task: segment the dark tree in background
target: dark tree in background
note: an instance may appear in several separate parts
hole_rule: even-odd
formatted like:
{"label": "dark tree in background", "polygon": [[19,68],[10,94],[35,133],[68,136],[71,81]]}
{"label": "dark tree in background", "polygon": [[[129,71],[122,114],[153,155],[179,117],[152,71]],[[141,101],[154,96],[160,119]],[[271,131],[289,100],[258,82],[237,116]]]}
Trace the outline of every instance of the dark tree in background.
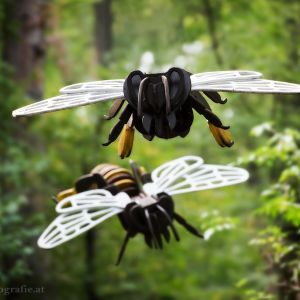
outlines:
{"label": "dark tree in background", "polygon": [[[43,92],[43,64],[45,56],[45,43],[44,34],[46,23],[45,19],[46,7],[44,2],[36,0],[6,0],[1,3],[1,68],[2,72],[1,89],[2,101],[9,101],[17,90],[22,96],[26,95],[34,100],[41,99]],[[34,216],[40,203],[37,197],[31,197],[27,196],[27,202],[21,206],[9,215],[3,216],[2,221],[3,239],[6,245],[7,249],[2,250],[2,261],[1,270],[6,277],[6,286],[18,286],[25,281],[19,279],[18,274],[25,272],[24,261],[28,264],[31,271],[32,280],[37,283],[41,283],[42,277],[45,273],[43,262],[30,254],[36,243],[35,238],[31,238],[31,234],[25,225],[28,218]],[[1,151],[2,166],[9,165],[14,166],[11,155],[14,148],[19,146],[19,152],[32,142],[26,134],[26,123],[21,120],[12,120],[11,115],[11,103],[1,103],[3,116],[2,121],[6,126],[6,138],[1,140],[7,145]],[[1,179],[1,208],[5,210],[5,204],[9,206],[11,202],[17,207],[16,195],[24,194],[16,181],[8,174]],[[25,176],[17,162],[16,163],[13,178]],[[17,295],[9,294],[6,299],[16,299]]]}
{"label": "dark tree in background", "polygon": [[[93,5],[95,20],[94,25],[94,36],[97,60],[100,66],[105,66],[109,65],[109,60],[107,56],[112,48],[112,26],[113,18],[111,0],[104,0],[96,3]],[[85,251],[86,259],[85,257],[86,272],[84,280],[87,298],[89,300],[99,300],[100,298],[96,291],[97,282],[96,277],[96,256],[97,252],[96,245],[96,239],[99,239],[99,234],[97,234],[95,228],[87,232],[85,236]],[[101,134],[104,120],[103,116],[99,115],[97,118],[95,129],[95,139],[94,151],[98,151],[101,146],[99,143],[99,138]],[[89,171],[83,166],[84,173]]]}
{"label": "dark tree in background", "polygon": [[6,8],[4,12],[5,19],[3,31],[3,61],[12,66],[14,71],[14,76],[17,81],[25,86],[28,95],[34,99],[39,99],[42,97],[43,87],[43,74],[42,67],[45,55],[45,41],[44,36],[46,7],[43,1],[35,0],[23,0],[21,1],[14,0],[10,1],[6,1],[5,4]]}
{"label": "dark tree in background", "polygon": [[95,41],[97,57],[99,63],[104,65],[108,63],[107,59],[106,54],[108,54],[112,47],[112,24],[113,20],[112,9],[112,5],[111,0],[103,0],[94,4],[95,26]]}

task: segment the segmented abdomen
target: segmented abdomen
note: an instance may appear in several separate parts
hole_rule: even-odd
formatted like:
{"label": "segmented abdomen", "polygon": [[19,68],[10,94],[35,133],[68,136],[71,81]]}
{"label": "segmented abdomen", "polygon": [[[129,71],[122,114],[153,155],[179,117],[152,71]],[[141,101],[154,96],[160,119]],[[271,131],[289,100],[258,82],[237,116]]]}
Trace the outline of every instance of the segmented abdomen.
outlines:
{"label": "segmented abdomen", "polygon": [[132,175],[129,170],[126,169],[115,165],[109,164],[99,164],[90,172],[93,173],[97,173],[101,175],[107,183],[109,185],[113,185],[117,187],[119,191],[125,192],[130,196],[132,197],[138,195],[140,192],[138,185],[135,179]]}

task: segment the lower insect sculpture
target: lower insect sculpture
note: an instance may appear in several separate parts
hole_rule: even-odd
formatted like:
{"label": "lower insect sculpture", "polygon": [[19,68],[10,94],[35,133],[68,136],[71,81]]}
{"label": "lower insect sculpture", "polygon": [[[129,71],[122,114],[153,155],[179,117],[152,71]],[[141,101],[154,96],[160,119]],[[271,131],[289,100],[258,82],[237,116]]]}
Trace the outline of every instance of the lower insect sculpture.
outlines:
{"label": "lower insect sculpture", "polygon": [[123,226],[127,233],[120,252],[117,264],[119,263],[122,257],[129,239],[139,233],[143,234],[146,244],[151,248],[163,249],[163,237],[167,243],[170,241],[170,235],[169,228],[171,229],[176,241],[180,240],[179,236],[173,223],[174,220],[185,227],[188,231],[198,237],[203,238],[196,228],[186,222],[185,219],[174,211],[174,203],[171,197],[165,193],[161,193],[157,195],[157,201],[154,203],[147,206],[142,202],[147,202],[147,198],[141,197],[139,203],[130,203],[125,207],[124,211],[120,216]]}
{"label": "lower insect sculpture", "polygon": [[59,193],[55,199],[57,203],[56,210],[60,215],[51,223],[38,240],[38,245],[42,248],[53,248],[81,234],[114,215],[118,215],[122,225],[127,232],[118,257],[117,264],[121,262],[129,239],[139,234],[144,235],[145,242],[150,248],[163,249],[163,241],[169,242],[172,233],[176,241],[180,239],[174,224],[174,220],[195,236],[202,238],[201,234],[181,216],[175,212],[172,195],[236,184],[247,180],[248,174],[246,170],[227,166],[223,166],[203,164],[203,160],[199,157],[193,156],[186,156],[163,164],[152,172],[148,173],[134,162],[131,162],[132,171],[116,166],[108,164],[102,164],[97,166],[88,174],[80,177],[75,183],[74,187]]}

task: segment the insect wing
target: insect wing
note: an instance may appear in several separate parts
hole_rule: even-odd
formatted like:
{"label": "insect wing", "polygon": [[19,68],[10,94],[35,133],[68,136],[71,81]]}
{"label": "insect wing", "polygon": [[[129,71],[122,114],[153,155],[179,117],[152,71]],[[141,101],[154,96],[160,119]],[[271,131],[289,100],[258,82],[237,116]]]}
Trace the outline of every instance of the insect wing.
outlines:
{"label": "insect wing", "polygon": [[197,161],[197,157],[182,157],[182,158],[175,160],[161,166],[153,171],[151,175],[153,182],[145,185],[145,193],[156,194],[160,192],[165,192],[172,195],[216,188],[240,183],[245,181],[250,177],[247,171],[243,169],[229,166],[203,164],[202,158]]}
{"label": "insect wing", "polygon": [[61,95],[37,102],[18,109],[14,110],[12,114],[14,117],[34,115],[44,113],[55,111],[62,110],[74,107],[82,106],[104,101],[122,99],[124,98],[122,80],[109,80],[105,81],[99,81],[84,83],[80,83],[65,87],[60,90]]}
{"label": "insect wing", "polygon": [[85,209],[99,208],[119,208],[124,209],[127,204],[131,202],[130,197],[126,193],[122,192],[114,196],[109,191],[102,189],[95,189],[83,192],[68,197],[59,202],[56,206],[56,213],[67,213]]}
{"label": "insect wing", "polygon": [[220,71],[218,72],[213,72],[201,73],[195,74],[191,76],[192,90],[207,91],[228,92],[251,93],[263,93],[278,94],[300,93],[300,85],[286,82],[277,81],[262,79],[262,74],[258,72],[252,71]]}
{"label": "insect wing", "polygon": [[203,163],[203,159],[201,157],[193,156],[186,156],[171,161],[164,164],[155,169],[151,174],[152,183],[148,183],[143,186],[145,192],[150,195],[155,195],[161,192],[168,192],[168,188],[171,183],[179,178],[183,178],[187,174],[193,171],[198,169]]}
{"label": "insect wing", "polygon": [[107,219],[116,214],[122,212],[122,209],[114,208],[107,208],[109,209],[96,210],[96,211],[85,209],[81,211],[76,211],[72,213],[68,213],[59,215],[46,229],[39,238],[38,242],[38,246],[41,248],[49,249],[57,246],[67,241],[72,239],[85,232]]}
{"label": "insect wing", "polygon": [[192,89],[198,85],[209,84],[207,85],[212,84],[228,82],[233,81],[244,81],[258,79],[262,77],[262,74],[258,72],[254,71],[240,70],[231,70],[229,71],[219,71],[209,72],[197,73],[190,76],[192,84]]}
{"label": "insect wing", "polygon": [[63,94],[71,94],[86,93],[90,92],[107,93],[123,93],[123,87],[125,80],[121,79],[116,79],[118,80],[110,80],[94,81],[90,82],[78,83],[67,86],[60,89],[60,93]]}
{"label": "insect wing", "polygon": [[[86,191],[82,197],[74,198],[75,195],[64,199],[63,205],[57,205],[56,210],[62,213],[47,227],[38,240],[38,246],[47,249],[52,248],[72,239],[94,227],[109,218],[123,211],[125,206],[131,201],[128,195],[124,193],[118,194],[116,198],[117,200],[115,204],[108,204],[109,201],[113,202],[113,196],[108,192],[111,196],[110,199],[105,196],[103,190],[98,190],[98,196],[94,198],[95,194],[91,194],[89,199]],[[69,207],[63,207],[65,205],[69,205]]]}

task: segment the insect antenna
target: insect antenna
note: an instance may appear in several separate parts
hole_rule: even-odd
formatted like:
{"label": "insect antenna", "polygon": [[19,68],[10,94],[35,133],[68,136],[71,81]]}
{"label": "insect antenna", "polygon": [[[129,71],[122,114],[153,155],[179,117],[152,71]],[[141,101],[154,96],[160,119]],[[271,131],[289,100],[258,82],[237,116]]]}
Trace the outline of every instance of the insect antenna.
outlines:
{"label": "insect antenna", "polygon": [[142,113],[142,105],[143,99],[144,87],[145,83],[149,80],[149,77],[147,77],[143,79],[140,83],[138,94],[138,100],[137,111],[137,115],[140,117]]}
{"label": "insect antenna", "polygon": [[144,167],[139,166],[134,160],[130,160],[129,162],[131,167],[133,176],[134,176],[135,180],[138,184],[139,186],[140,182],[145,185],[145,179],[143,175],[145,175],[147,174],[144,168]]}
{"label": "insect antenna", "polygon": [[169,86],[167,77],[163,75],[162,77],[161,75],[162,82],[164,86],[165,95],[166,103],[166,112],[168,115],[171,111],[171,104],[169,90]]}

